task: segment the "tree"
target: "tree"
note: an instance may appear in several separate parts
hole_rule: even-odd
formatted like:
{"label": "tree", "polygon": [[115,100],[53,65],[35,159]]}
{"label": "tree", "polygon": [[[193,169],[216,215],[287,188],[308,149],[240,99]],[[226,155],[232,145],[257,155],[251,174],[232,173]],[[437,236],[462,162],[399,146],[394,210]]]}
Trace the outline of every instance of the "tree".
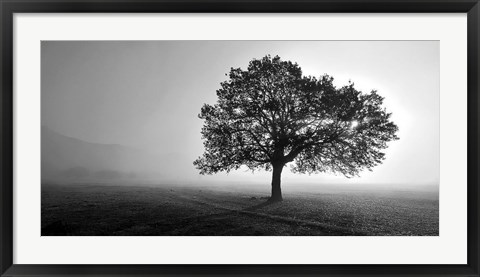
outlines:
{"label": "tree", "polygon": [[272,170],[271,193],[270,201],[282,201],[281,174],[286,164],[293,162],[291,169],[297,173],[339,172],[347,177],[357,176],[359,172],[365,169],[370,170],[384,160],[384,153],[380,152],[387,147],[387,142],[398,139],[396,135],[398,128],[390,119],[391,115],[382,106],[383,98],[374,91],[363,93],[355,89],[352,83],[337,89],[333,84],[333,78],[327,75],[317,78],[310,76],[302,76],[302,70],[297,64],[289,61],[283,61],[277,55],[273,58],[267,56],[259,60],[251,60],[246,71],[239,68],[232,68],[229,74],[229,80],[221,83],[221,88],[217,90],[218,102],[214,105],[204,104],[198,117],[205,121],[201,132],[205,150],[204,155],[193,162],[201,174],[211,174],[223,171],[227,172],[245,166],[252,170]]}

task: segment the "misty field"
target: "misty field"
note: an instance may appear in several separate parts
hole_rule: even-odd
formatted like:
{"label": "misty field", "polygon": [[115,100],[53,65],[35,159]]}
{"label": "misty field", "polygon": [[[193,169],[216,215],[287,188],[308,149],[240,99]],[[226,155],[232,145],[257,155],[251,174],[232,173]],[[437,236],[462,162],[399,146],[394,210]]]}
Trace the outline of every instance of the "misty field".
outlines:
{"label": "misty field", "polygon": [[438,191],[414,190],[365,189],[324,187],[292,191],[284,188],[284,202],[270,204],[266,202],[269,193],[268,189],[259,189],[253,186],[238,186],[230,185],[222,187],[190,186],[147,186],[91,184],[68,184],[62,185],[42,184],[42,236],[225,236],[306,236],[315,235],[338,236],[361,235],[376,236],[437,236],[439,232],[439,210]]}

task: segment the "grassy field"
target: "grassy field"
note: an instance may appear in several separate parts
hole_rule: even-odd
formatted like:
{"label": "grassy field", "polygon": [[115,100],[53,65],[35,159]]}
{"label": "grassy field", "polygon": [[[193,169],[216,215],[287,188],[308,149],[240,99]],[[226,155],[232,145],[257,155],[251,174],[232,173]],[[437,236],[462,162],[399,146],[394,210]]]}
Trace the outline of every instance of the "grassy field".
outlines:
{"label": "grassy field", "polygon": [[62,236],[66,235],[81,236],[208,236],[258,236],[262,235],[275,236],[306,236],[315,235],[338,236],[364,235],[371,236],[437,236],[439,232],[439,210],[438,191],[419,191],[374,189],[364,190],[347,188],[341,189],[326,187],[312,191],[308,189],[293,191],[284,190],[284,202],[266,205],[268,190],[245,186],[206,187],[150,186],[122,186],[95,184],[69,184],[64,185],[42,184],[42,236]]}

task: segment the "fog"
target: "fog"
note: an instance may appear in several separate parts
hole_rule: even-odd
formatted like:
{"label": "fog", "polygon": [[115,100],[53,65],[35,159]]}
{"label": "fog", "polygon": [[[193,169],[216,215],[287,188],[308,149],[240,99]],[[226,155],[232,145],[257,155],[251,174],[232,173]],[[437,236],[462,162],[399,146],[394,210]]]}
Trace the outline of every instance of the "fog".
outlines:
{"label": "fog", "polygon": [[300,175],[283,170],[282,187],[287,188],[318,185],[355,186],[365,185],[389,188],[410,187],[415,188],[438,187],[439,177],[439,43],[435,41],[120,41],[43,41],[41,45],[41,68],[42,180],[46,182],[109,182],[190,185],[206,185],[243,184],[269,187],[270,172],[253,172],[243,169],[234,172],[203,176],[193,167],[193,161],[204,152],[200,132],[203,122],[197,116],[203,103],[216,103],[216,91],[231,67],[246,68],[250,60],[270,54],[298,63],[306,75],[318,76],[326,73],[334,77],[337,86],[345,85],[351,79],[357,89],[368,92],[374,89],[385,98],[384,106],[392,115],[392,119],[399,127],[399,141],[389,142],[384,163],[352,179],[328,173]]}

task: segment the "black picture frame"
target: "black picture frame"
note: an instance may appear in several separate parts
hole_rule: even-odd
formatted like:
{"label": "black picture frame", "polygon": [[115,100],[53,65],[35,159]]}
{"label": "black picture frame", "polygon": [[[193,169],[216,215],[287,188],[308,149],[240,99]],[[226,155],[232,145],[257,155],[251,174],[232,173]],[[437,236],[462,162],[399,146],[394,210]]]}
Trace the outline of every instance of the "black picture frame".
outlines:
{"label": "black picture frame", "polygon": [[[140,1],[130,0],[15,0],[0,0],[2,33],[1,46],[1,116],[0,171],[1,184],[0,197],[1,209],[0,226],[0,276],[148,276],[222,276],[226,275],[243,276],[372,276],[479,276],[479,189],[479,119],[480,115],[479,104],[479,21],[480,5],[478,0],[370,0],[366,1],[358,0],[231,0],[144,0]],[[37,265],[13,264],[13,182],[13,148],[14,144],[13,129],[13,17],[14,13],[141,13],[145,12],[220,13],[265,13],[380,13],[467,13],[468,43],[468,201],[468,254],[468,263],[464,265],[378,265],[372,264],[354,265],[191,265]]]}

